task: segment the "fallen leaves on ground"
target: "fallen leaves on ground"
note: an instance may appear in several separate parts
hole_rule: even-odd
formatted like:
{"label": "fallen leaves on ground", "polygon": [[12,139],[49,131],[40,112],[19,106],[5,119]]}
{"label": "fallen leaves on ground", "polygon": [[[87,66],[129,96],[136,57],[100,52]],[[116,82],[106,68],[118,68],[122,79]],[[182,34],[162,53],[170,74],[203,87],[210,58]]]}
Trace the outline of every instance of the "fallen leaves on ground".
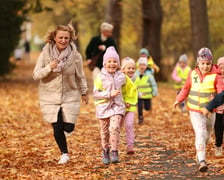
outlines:
{"label": "fallen leaves on ground", "polygon": [[[10,78],[4,81],[0,82],[0,112],[1,116],[0,125],[0,179],[55,179],[61,180],[68,179],[147,179],[151,178],[164,179],[182,178],[183,179],[204,178],[224,178],[223,173],[224,162],[223,157],[219,158],[214,157],[214,134],[207,148],[207,160],[209,165],[209,169],[208,173],[198,173],[195,162],[194,134],[190,122],[189,117],[187,113],[182,113],[177,109],[173,109],[172,105],[175,99],[175,90],[173,90],[172,85],[167,83],[158,83],[159,95],[153,99],[153,110],[149,112],[144,111],[145,121],[143,125],[137,125],[137,117],[135,120],[135,155],[126,155],[126,148],[124,127],[122,128],[119,154],[121,162],[117,164],[112,164],[108,166],[103,165],[101,161],[101,146],[98,121],[95,116],[95,109],[92,98],[90,96],[90,104],[86,106],[82,104],[80,115],[77,122],[75,130],[71,136],[67,138],[71,161],[65,165],[58,165],[57,162],[60,156],[60,153],[52,134],[52,129],[50,125],[42,120],[42,116],[39,110],[37,90],[39,84],[31,79],[34,63],[20,63]],[[86,69],[89,82],[91,85],[91,73]]]}

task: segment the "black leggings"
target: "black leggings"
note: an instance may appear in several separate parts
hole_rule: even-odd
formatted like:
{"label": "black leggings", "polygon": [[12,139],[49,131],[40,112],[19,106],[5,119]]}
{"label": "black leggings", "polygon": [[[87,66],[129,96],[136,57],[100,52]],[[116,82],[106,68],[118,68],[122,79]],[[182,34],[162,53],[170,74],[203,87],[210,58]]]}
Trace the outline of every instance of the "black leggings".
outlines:
{"label": "black leggings", "polygon": [[215,145],[218,147],[221,147],[223,143],[223,139],[224,125],[224,115],[222,114],[216,113],[215,128],[214,126],[215,130],[215,134],[216,140],[214,141],[216,141]]}
{"label": "black leggings", "polygon": [[67,123],[63,121],[63,118],[61,108],[58,113],[58,118],[56,123],[52,123],[52,125],[54,132],[54,137],[56,141],[58,146],[60,149],[61,153],[68,153],[67,143],[66,141],[66,137],[64,133],[64,131],[68,132],[72,132],[74,129],[75,125],[71,123]]}
{"label": "black leggings", "polygon": [[151,105],[152,107],[151,100],[152,99],[138,99],[138,117],[143,117],[143,108],[148,111],[151,110]]}

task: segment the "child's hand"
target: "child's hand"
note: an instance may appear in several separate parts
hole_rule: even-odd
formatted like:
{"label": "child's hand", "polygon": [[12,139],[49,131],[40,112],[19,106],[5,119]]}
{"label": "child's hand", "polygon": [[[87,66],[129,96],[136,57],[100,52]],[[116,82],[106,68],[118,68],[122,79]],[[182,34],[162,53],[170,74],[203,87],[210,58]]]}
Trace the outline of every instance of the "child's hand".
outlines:
{"label": "child's hand", "polygon": [[210,101],[214,99],[214,95],[212,93],[209,97],[209,101]]}
{"label": "child's hand", "polygon": [[118,90],[112,90],[110,94],[111,97],[114,97],[120,94],[120,91]]}
{"label": "child's hand", "polygon": [[130,104],[129,103],[125,103],[126,107],[126,108],[130,108]]}
{"label": "child's hand", "polygon": [[152,93],[153,97],[157,96],[157,92],[153,91]]}
{"label": "child's hand", "polygon": [[180,102],[176,101],[175,101],[173,105],[174,107],[175,109],[176,107],[176,106],[180,104]]}
{"label": "child's hand", "polygon": [[207,117],[210,117],[212,113],[207,110],[206,108],[202,108],[202,114]]}
{"label": "child's hand", "polygon": [[82,103],[88,104],[89,103],[89,99],[88,95],[82,95]]}

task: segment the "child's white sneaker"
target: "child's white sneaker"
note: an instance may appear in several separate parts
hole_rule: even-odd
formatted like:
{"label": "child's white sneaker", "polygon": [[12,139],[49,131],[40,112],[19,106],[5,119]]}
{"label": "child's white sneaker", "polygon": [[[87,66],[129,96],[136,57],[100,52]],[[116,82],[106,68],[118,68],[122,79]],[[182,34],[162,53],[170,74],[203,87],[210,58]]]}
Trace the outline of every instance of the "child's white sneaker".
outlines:
{"label": "child's white sneaker", "polygon": [[215,156],[218,157],[222,156],[222,146],[220,147],[216,147],[215,152]]}
{"label": "child's white sneaker", "polygon": [[59,162],[58,160],[58,164],[66,164],[70,159],[68,153],[63,153],[61,156]]}

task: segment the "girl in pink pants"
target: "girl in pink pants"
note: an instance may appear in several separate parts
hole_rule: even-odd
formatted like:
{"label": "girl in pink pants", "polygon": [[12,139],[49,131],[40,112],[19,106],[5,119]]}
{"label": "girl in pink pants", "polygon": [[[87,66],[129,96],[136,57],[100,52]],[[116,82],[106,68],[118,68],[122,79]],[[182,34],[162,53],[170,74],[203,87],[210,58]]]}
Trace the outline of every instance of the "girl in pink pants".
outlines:
{"label": "girl in pink pants", "polygon": [[101,142],[103,150],[102,156],[102,160],[104,164],[117,163],[119,162],[118,150],[119,146],[120,128],[121,121],[125,113],[125,106],[122,94],[122,88],[126,83],[126,77],[124,73],[120,71],[120,63],[119,56],[113,46],[107,48],[105,53],[103,57],[103,68],[94,81],[94,88],[93,93],[94,101],[96,108],[96,116],[99,120],[100,124]]}
{"label": "girl in pink pants", "polygon": [[134,120],[135,112],[137,108],[136,106],[138,98],[137,89],[134,83],[133,83],[135,71],[135,61],[132,59],[128,57],[124,57],[122,61],[122,68],[121,66],[122,71],[132,80],[128,82],[130,83],[126,83],[126,88],[123,88],[122,91],[126,107],[126,113],[124,118],[126,135],[127,153],[130,154],[134,154],[133,146],[134,144]]}

